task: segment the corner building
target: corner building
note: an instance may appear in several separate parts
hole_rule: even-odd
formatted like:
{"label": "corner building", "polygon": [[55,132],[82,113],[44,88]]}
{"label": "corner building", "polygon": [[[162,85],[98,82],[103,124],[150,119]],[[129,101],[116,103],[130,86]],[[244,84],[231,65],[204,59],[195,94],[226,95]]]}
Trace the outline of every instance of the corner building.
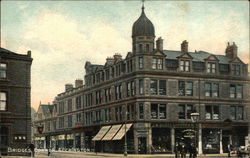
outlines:
{"label": "corner building", "polygon": [[[3,48],[0,48],[0,158],[2,154],[3,155],[27,155],[31,153],[17,151],[17,149],[26,149],[28,144],[31,142],[31,113],[30,100],[31,84],[30,86],[31,78],[31,63],[32,65],[31,51],[27,51],[27,55],[19,54]],[[15,149],[15,151],[13,150],[9,151],[8,148]]]}
{"label": "corner building", "polygon": [[[235,43],[228,43],[225,50],[225,55],[217,55],[203,51],[198,51],[192,52],[188,51],[188,41],[182,41],[180,50],[165,50],[163,44],[163,39],[159,38],[155,41],[155,31],[153,23],[146,17],[143,6],[140,18],[133,24],[132,31],[132,52],[128,52],[124,60],[121,55],[116,54],[112,57],[107,58],[105,65],[96,65],[86,61],[85,67],[86,73],[85,78],[85,85],[76,86],[75,88],[71,85],[67,85],[66,91],[58,95],[55,100],[55,104],[58,114],[58,130],[64,135],[66,141],[67,135],[72,140],[71,144],[76,147],[76,145],[85,150],[95,150],[99,152],[116,152],[120,153],[124,152],[125,130],[127,143],[128,153],[173,153],[175,144],[178,142],[189,144],[196,143],[199,149],[199,153],[223,153],[227,152],[227,145],[230,143],[236,147],[245,145],[247,137],[250,133],[249,121],[250,117],[250,91],[250,87],[247,66],[237,55],[237,47]],[[197,111],[200,115],[198,122],[195,125],[191,120],[190,114]],[[187,131],[197,131],[196,134],[197,139]]]}

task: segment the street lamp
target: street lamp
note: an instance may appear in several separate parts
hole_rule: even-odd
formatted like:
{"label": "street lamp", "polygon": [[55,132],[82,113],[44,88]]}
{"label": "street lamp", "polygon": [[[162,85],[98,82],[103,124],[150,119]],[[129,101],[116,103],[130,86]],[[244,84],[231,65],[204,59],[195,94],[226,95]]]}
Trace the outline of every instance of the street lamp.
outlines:
{"label": "street lamp", "polygon": [[125,129],[124,134],[125,132],[124,139],[124,156],[127,156],[127,138],[126,134],[127,130],[126,128],[127,118],[127,109],[126,109],[124,123]]}
{"label": "street lamp", "polygon": [[197,134],[196,133],[200,132],[197,130],[196,132],[196,123],[198,122],[200,114],[196,112],[192,112],[194,113],[191,113],[191,119],[194,124],[195,132],[195,140],[194,144],[195,142],[194,146],[195,144],[195,148],[197,148],[197,142],[196,144],[197,138]]}

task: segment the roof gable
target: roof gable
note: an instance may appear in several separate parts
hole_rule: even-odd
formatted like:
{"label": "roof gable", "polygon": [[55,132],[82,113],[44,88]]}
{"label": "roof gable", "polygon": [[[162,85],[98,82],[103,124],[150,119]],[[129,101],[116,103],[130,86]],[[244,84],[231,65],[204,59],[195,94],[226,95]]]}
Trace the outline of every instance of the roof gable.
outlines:
{"label": "roof gable", "polygon": [[184,52],[186,53],[182,53],[179,57],[178,55],[177,58],[184,58],[189,59],[193,59],[193,58],[188,52]]}
{"label": "roof gable", "polygon": [[158,50],[157,49],[154,53],[153,51],[153,55],[158,56],[166,56],[164,53]]}
{"label": "roof gable", "polygon": [[244,64],[244,62],[238,57],[233,58],[230,62],[231,63],[239,63]]}
{"label": "roof gable", "polygon": [[219,60],[215,55],[211,55],[209,56],[203,60],[207,61],[214,61],[218,62]]}

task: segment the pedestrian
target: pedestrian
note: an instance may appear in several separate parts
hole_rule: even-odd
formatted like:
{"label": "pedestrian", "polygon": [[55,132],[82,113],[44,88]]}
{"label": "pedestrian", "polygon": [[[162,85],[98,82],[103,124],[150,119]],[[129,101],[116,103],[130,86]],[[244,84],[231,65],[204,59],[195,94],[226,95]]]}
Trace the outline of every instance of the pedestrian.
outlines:
{"label": "pedestrian", "polygon": [[175,154],[175,158],[179,158],[180,149],[180,145],[178,141],[175,146],[175,151],[174,149]]}
{"label": "pedestrian", "polygon": [[228,144],[228,157],[231,157],[231,153],[233,149],[232,146],[232,144]]}
{"label": "pedestrian", "polygon": [[32,141],[31,144],[28,145],[29,150],[30,148],[31,153],[31,157],[35,157],[35,146]]}
{"label": "pedestrian", "polygon": [[185,144],[183,144],[181,148],[181,158],[186,158],[187,149]]}

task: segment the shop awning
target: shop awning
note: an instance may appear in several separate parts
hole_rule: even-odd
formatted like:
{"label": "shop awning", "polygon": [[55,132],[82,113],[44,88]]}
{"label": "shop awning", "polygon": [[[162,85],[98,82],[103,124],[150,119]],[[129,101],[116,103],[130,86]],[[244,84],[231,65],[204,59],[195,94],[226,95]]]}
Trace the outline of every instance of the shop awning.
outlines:
{"label": "shop awning", "polygon": [[[123,124],[123,125],[115,136],[115,138],[114,136],[112,140],[118,140],[122,139],[125,134],[125,124]],[[126,124],[126,132],[129,130],[132,125],[133,124]]]}
{"label": "shop awning", "polygon": [[103,126],[92,140],[94,141],[101,140],[108,131],[109,130],[111,126]]}
{"label": "shop awning", "polygon": [[106,135],[101,139],[104,140],[112,140],[112,139],[116,134],[120,128],[122,126],[120,125],[113,125]]}

